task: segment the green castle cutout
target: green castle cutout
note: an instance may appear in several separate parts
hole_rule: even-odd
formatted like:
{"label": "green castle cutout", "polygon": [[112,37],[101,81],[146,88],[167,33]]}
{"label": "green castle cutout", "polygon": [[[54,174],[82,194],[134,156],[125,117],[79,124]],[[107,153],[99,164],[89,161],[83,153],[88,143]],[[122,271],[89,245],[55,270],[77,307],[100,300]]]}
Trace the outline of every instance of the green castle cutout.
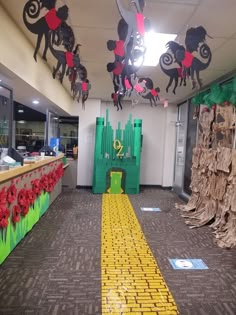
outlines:
{"label": "green castle cutout", "polygon": [[105,193],[118,194],[122,193],[131,194],[139,194],[140,176],[140,167],[142,140],[142,119],[134,119],[134,123],[132,125],[132,115],[129,115],[129,118],[123,130],[121,128],[121,122],[118,123],[118,129],[114,132],[109,121],[109,113],[107,109],[106,114],[106,120],[104,126],[104,117],[96,117],[96,133],[94,157],[93,192],[94,193]]}

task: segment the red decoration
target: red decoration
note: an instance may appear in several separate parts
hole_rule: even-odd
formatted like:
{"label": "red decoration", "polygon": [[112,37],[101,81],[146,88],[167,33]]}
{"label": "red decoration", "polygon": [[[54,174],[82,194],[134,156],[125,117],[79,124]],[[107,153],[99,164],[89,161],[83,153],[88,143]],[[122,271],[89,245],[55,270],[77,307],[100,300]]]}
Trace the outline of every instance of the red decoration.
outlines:
{"label": "red decoration", "polygon": [[136,13],[136,17],[137,29],[138,32],[142,37],[145,33],[144,17],[144,15],[140,13]]}
{"label": "red decoration", "polygon": [[6,228],[8,225],[8,219],[10,215],[10,213],[9,209],[2,205],[0,205],[0,228]]}
{"label": "red decoration", "polygon": [[32,189],[35,195],[38,196],[42,193],[41,192],[42,188],[41,183],[39,179],[34,179],[36,180],[31,181],[32,187]]}
{"label": "red decoration", "polygon": [[192,55],[193,54],[187,51],[185,51],[185,56],[183,62],[182,60],[182,64],[187,68],[190,68],[192,64],[194,56]]}
{"label": "red decoration", "polygon": [[7,195],[7,199],[8,203],[13,203],[15,201],[17,192],[16,186],[13,184],[8,188]]}
{"label": "red decoration", "polygon": [[156,97],[158,96],[158,92],[154,89],[153,89],[150,91],[153,96]]}
{"label": "red decoration", "polygon": [[52,9],[48,11],[49,12],[45,15],[45,19],[47,24],[49,28],[49,29],[54,30],[56,30],[58,28],[62,21],[58,18],[56,9],[54,8],[52,8]]}
{"label": "red decoration", "polygon": [[3,187],[1,191],[0,192],[0,207],[1,205],[5,206],[7,202],[7,194],[6,187]]}
{"label": "red decoration", "polygon": [[19,205],[15,205],[13,208],[12,220],[13,224],[15,224],[20,221],[20,218],[21,210]]}
{"label": "red decoration", "polygon": [[205,109],[204,107],[202,111],[203,113],[210,112],[209,108],[205,107]]}
{"label": "red decoration", "polygon": [[28,200],[27,199],[25,203],[22,207],[21,205],[21,215],[24,217],[28,214],[30,205]]}
{"label": "red decoration", "polygon": [[29,189],[29,190],[26,191],[26,197],[30,205],[33,205],[35,200],[36,196],[34,192],[34,191]]}
{"label": "red decoration", "polygon": [[66,60],[66,62],[69,68],[73,68],[74,66],[73,57],[73,53],[71,52],[67,52],[69,51],[65,52]]}
{"label": "red decoration", "polygon": [[[37,178],[31,181],[31,189],[21,188],[17,196],[17,189],[13,181],[9,188],[3,187],[0,193],[0,229],[8,227],[8,219],[10,215],[10,210],[6,207],[7,203],[13,203],[17,199],[18,204],[14,205],[12,209],[12,217],[11,219],[14,225],[15,224],[20,221],[20,214],[24,217],[29,213],[30,206],[34,204],[36,198],[40,196],[43,190],[48,193],[52,192],[55,186],[60,179],[64,175],[63,163],[55,163],[48,165],[53,169],[46,174],[44,174],[41,178]],[[14,182],[18,183],[19,179]],[[25,183],[25,188],[27,185]]]}
{"label": "red decoration", "polygon": [[120,41],[116,41],[116,48],[114,50],[114,54],[121,57],[124,57],[125,53],[124,48],[124,41],[122,40],[118,40]]}
{"label": "red decoration", "polygon": [[88,89],[87,83],[86,82],[82,82],[82,91],[87,91]]}
{"label": "red decoration", "polygon": [[18,203],[20,206],[24,206],[27,202],[26,195],[26,189],[21,189],[18,194]]}

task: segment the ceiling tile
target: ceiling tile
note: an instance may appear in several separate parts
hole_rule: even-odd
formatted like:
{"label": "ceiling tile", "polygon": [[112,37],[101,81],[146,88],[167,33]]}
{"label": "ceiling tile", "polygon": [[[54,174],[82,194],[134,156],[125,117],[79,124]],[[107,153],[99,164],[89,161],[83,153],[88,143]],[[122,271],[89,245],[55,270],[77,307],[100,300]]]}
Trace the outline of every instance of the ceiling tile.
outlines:
{"label": "ceiling tile", "polygon": [[164,2],[157,2],[153,3],[147,2],[145,9],[145,15],[150,21],[153,28],[156,32],[167,33],[172,33],[177,34],[183,29],[194,12],[196,6],[192,5],[185,5],[184,3],[180,3],[163,1]]}
{"label": "ceiling tile", "polygon": [[209,35],[213,37],[225,37],[229,38],[235,33],[236,29],[236,21],[235,17],[236,7],[236,1],[234,0],[221,1],[211,0],[206,0],[201,2],[201,4],[196,11],[192,18],[187,25],[192,26],[199,25],[199,23],[205,27]]}
{"label": "ceiling tile", "polygon": [[98,29],[112,29],[116,28],[117,22],[120,18],[115,1],[108,0],[101,0],[97,1],[93,0],[65,0],[66,3],[70,9],[70,18],[73,25],[81,26],[85,26],[90,28],[94,27]]}

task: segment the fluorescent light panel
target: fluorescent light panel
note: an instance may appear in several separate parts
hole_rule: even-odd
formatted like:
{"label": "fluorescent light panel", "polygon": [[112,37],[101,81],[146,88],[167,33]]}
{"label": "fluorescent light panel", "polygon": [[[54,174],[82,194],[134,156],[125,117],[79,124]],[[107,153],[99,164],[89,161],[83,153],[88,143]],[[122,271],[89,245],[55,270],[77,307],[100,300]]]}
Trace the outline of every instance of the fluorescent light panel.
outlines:
{"label": "fluorescent light panel", "polygon": [[150,31],[150,32],[145,33],[145,41],[146,51],[143,66],[154,66],[154,67],[158,65],[160,56],[168,50],[165,46],[169,41],[173,41],[177,38],[177,34],[175,34],[155,33],[154,31]]}

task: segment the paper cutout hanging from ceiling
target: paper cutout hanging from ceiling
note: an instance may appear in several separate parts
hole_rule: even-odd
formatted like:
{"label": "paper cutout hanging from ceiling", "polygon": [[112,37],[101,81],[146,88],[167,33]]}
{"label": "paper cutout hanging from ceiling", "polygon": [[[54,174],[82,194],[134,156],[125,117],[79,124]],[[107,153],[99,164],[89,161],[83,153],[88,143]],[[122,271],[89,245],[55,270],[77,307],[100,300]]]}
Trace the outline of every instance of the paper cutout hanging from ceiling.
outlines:
{"label": "paper cutout hanging from ceiling", "polygon": [[[89,90],[91,86],[88,79],[87,70],[80,62],[79,49],[79,44],[75,45],[75,38],[73,30],[67,23],[69,15],[69,9],[67,5],[64,5],[56,9],[56,4],[57,0],[28,0],[23,9],[23,21],[28,30],[37,36],[37,40],[34,55],[35,62],[37,59],[37,55],[44,38],[44,47],[42,57],[47,62],[47,53],[49,48],[56,61],[56,65],[53,69],[52,75],[54,79],[57,77],[62,84],[65,73],[67,75],[71,83],[71,87],[73,98],[80,91],[78,98],[77,96],[78,103],[82,95],[82,106],[84,109],[85,102],[88,98]],[[55,46],[61,47],[57,50]]]}
{"label": "paper cutout hanging from ceiling", "polygon": [[150,29],[150,21],[144,17],[143,12],[145,1],[143,0],[137,0],[131,1],[134,6],[134,11],[128,10],[124,7],[120,0],[116,0],[116,3],[121,16],[121,18],[117,26],[118,40],[107,40],[107,47],[109,51],[113,51],[114,55],[114,61],[108,63],[106,67],[108,72],[111,73],[114,90],[111,94],[112,99],[114,104],[117,108],[117,110],[122,109],[122,100],[126,97],[130,97],[136,99],[138,95],[144,99],[148,99],[151,105],[157,105],[157,100],[159,100],[159,94],[160,90],[159,87],[155,88],[151,78],[139,78],[137,73],[142,66],[144,60],[146,49],[144,39],[145,32]]}
{"label": "paper cutout hanging from ceiling", "polygon": [[[159,61],[161,70],[169,77],[169,81],[166,90],[167,93],[174,83],[174,86],[172,91],[175,95],[180,79],[180,85],[186,85],[186,79],[191,78],[192,86],[193,90],[197,85],[200,89],[202,86],[202,81],[200,77],[200,72],[208,68],[211,62],[212,58],[212,54],[209,46],[205,42],[207,36],[211,38],[203,26],[199,26],[197,27],[193,27],[187,30],[185,40],[185,46],[181,45],[174,41],[169,41],[166,45],[168,50],[166,53],[162,54]],[[202,58],[205,62],[201,61]]]}

